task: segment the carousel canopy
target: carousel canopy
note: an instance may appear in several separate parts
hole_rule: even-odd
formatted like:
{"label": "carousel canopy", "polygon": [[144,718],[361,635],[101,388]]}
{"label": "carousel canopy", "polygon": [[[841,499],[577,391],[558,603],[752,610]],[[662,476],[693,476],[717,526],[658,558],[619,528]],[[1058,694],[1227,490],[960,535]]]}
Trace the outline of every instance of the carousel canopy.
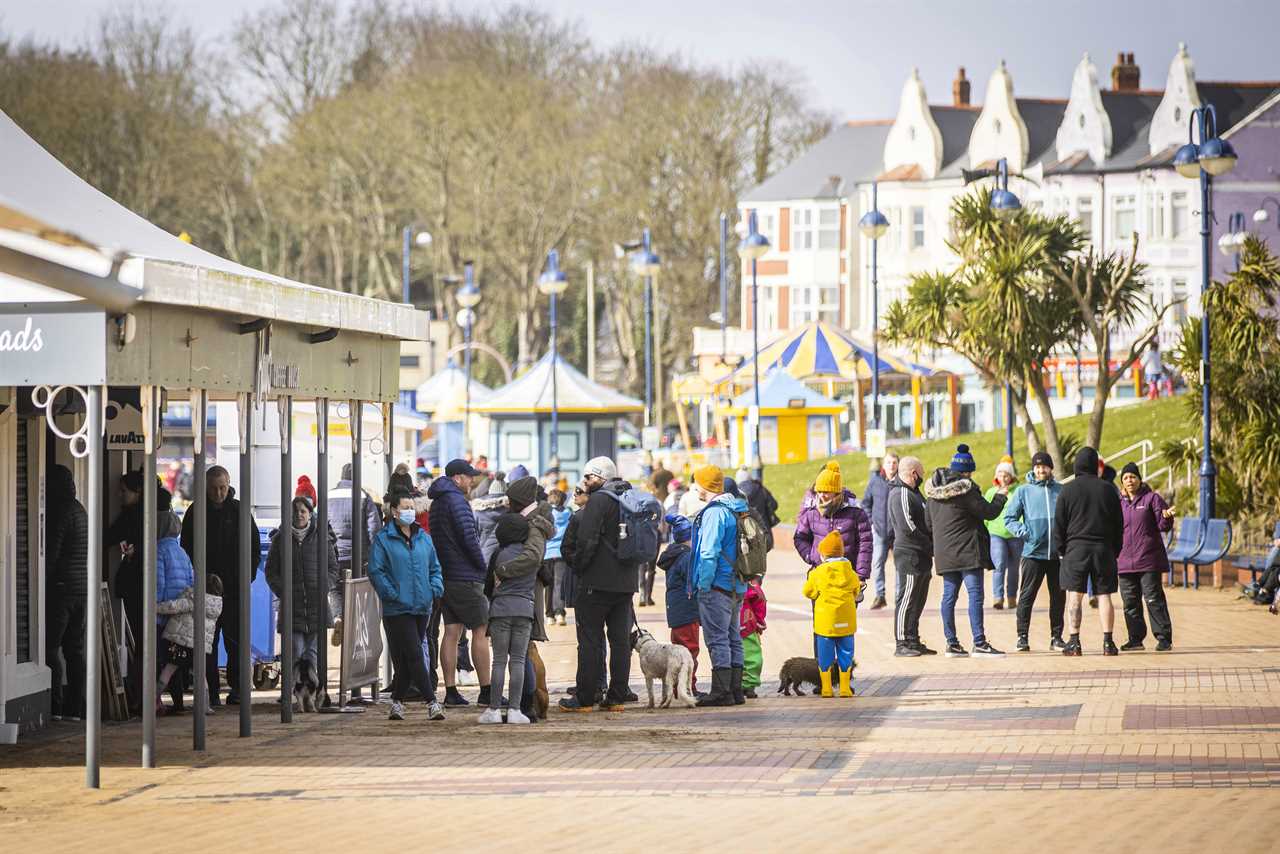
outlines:
{"label": "carousel canopy", "polygon": [[[785,334],[759,351],[761,369],[784,368],[788,374],[802,381],[850,381],[858,379],[870,379],[875,361],[871,345],[863,343],[844,330],[824,322],[813,322]],[[881,376],[907,377],[912,376],[929,377],[943,372],[928,365],[904,359],[883,349],[879,353],[878,370]],[[752,373],[752,359],[748,358],[730,377],[739,384]]]}
{"label": "carousel canopy", "polygon": [[555,382],[555,397],[559,413],[603,414],[608,413],[629,413],[643,410],[642,402],[592,381],[561,358],[554,360],[554,375],[552,357],[549,352],[527,372],[510,383],[494,391],[491,397],[483,403],[472,407],[473,411],[488,414],[544,414],[552,412],[553,390],[553,375]]}
{"label": "carousel canopy", "polygon": [[[416,407],[418,411],[433,416],[437,421],[462,420],[464,416],[467,390],[466,374],[450,359],[445,367],[421,384],[416,391]],[[493,397],[493,390],[473,377],[470,384],[471,409]]]}
{"label": "carousel canopy", "polygon": [[[822,414],[837,414],[847,409],[844,405],[811,389],[780,367],[772,369],[760,382],[760,407],[763,414],[771,414],[770,410],[807,411]],[[745,412],[756,403],[754,389],[742,393],[731,402],[732,410],[740,414]]]}

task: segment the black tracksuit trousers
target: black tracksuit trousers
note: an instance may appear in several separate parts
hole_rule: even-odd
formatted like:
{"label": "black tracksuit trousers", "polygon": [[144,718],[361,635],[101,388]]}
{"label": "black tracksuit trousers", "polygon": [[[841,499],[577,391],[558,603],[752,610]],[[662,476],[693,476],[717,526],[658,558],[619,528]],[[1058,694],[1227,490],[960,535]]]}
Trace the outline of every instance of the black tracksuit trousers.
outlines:
{"label": "black tracksuit trousers", "polygon": [[1047,581],[1049,593],[1049,617],[1051,637],[1061,639],[1063,635],[1066,596],[1060,581],[1060,559],[1048,560],[1024,557],[1021,562],[1021,574],[1016,613],[1017,630],[1019,637],[1028,636],[1033,608],[1043,580]]}

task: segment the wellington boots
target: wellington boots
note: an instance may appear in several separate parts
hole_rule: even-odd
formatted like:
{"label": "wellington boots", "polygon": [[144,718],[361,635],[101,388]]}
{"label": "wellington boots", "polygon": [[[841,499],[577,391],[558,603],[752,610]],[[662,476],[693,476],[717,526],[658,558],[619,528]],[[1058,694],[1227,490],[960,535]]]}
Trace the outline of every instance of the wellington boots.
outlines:
{"label": "wellington boots", "polygon": [[743,687],[743,674],[744,668],[740,666],[731,668],[731,680],[730,687],[734,705],[743,705],[746,701],[745,693]]}
{"label": "wellington boots", "polygon": [[821,688],[821,696],[829,698],[833,696],[832,680],[830,670],[824,670],[820,672]]}
{"label": "wellington boots", "polygon": [[697,706],[701,707],[734,706],[734,701],[731,686],[732,672],[730,668],[715,668],[712,672],[712,688],[710,693],[704,695],[697,700]]}
{"label": "wellington boots", "polygon": [[854,697],[851,685],[851,669],[839,671],[839,697]]}

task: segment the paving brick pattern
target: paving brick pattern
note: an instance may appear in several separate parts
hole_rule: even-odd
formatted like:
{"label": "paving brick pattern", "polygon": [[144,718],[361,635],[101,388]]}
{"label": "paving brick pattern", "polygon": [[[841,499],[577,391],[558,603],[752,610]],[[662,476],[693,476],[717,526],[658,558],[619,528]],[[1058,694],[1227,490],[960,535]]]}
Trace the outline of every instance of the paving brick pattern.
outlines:
{"label": "paving brick pattern", "polygon": [[[892,657],[892,611],[860,612],[854,699],[777,695],[777,665],[811,649],[807,603],[798,594],[803,567],[780,554],[767,581],[771,606],[761,698],[738,708],[703,710],[629,708],[623,713],[554,716],[533,727],[478,727],[475,710],[452,710],[444,723],[427,722],[421,705],[411,705],[405,723],[389,723],[379,708],[362,715],[297,715],[292,725],[281,724],[271,696],[256,697],[253,739],[237,739],[234,709],[209,718],[209,751],[190,751],[190,716],[159,721],[160,769],[140,770],[137,723],[104,727],[102,790],[82,789],[82,738],[70,723],[0,753],[0,839],[40,841],[42,850],[82,850],[88,837],[97,851],[138,850],[138,834],[189,833],[203,821],[224,828],[225,843],[265,844],[279,828],[304,819],[331,834],[345,826],[391,829],[399,822],[432,829],[443,848],[481,845],[480,832],[522,821],[535,849],[577,850],[586,840],[620,850],[671,847],[670,822],[678,821],[685,835],[676,848],[725,844],[705,822],[708,810],[751,809],[757,848],[823,841],[821,798],[853,798],[851,812],[879,817],[858,831],[880,847],[941,844],[934,827],[965,834],[961,851],[1009,844],[1010,822],[1021,822],[1023,836],[1053,844],[1066,832],[1055,809],[1069,802],[1085,816],[1117,809],[1132,832],[1171,851],[1193,840],[1209,845],[1234,820],[1243,824],[1230,838],[1234,850],[1268,850],[1243,817],[1275,810],[1280,779],[1280,620],[1213,590],[1169,592],[1177,642],[1174,652],[1100,657],[1096,616],[1086,612],[1085,643],[1095,654],[1072,660],[1043,650],[991,660]],[[573,626],[552,628],[543,652],[553,688],[566,684],[574,669]],[[1013,647],[1013,614],[988,611],[987,633],[998,647]],[[929,605],[923,627],[926,643],[942,646],[936,604]],[[638,620],[662,636],[666,625],[660,609],[639,609]],[[1141,802],[1100,797],[1115,790],[1143,791]],[[1183,790],[1224,790],[1221,801],[1211,793],[1186,801]],[[704,651],[698,664],[704,681],[711,667]],[[1032,631],[1043,631],[1046,614],[1036,612]],[[632,684],[644,694],[637,667]]]}

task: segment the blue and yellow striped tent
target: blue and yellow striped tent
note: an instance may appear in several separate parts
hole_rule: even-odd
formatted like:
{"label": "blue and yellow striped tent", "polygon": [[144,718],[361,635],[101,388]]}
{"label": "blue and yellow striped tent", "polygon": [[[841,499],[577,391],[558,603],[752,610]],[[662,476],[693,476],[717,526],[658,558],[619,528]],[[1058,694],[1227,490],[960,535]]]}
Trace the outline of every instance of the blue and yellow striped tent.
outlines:
{"label": "blue and yellow striped tent", "polygon": [[[844,330],[824,322],[813,322],[785,334],[759,352],[761,374],[779,367],[801,382],[851,382],[870,379],[876,361],[871,345],[860,341]],[[878,364],[881,379],[929,378],[947,373],[930,366],[902,358],[881,347]],[[749,358],[725,379],[736,385],[750,384],[754,370],[753,359]]]}

